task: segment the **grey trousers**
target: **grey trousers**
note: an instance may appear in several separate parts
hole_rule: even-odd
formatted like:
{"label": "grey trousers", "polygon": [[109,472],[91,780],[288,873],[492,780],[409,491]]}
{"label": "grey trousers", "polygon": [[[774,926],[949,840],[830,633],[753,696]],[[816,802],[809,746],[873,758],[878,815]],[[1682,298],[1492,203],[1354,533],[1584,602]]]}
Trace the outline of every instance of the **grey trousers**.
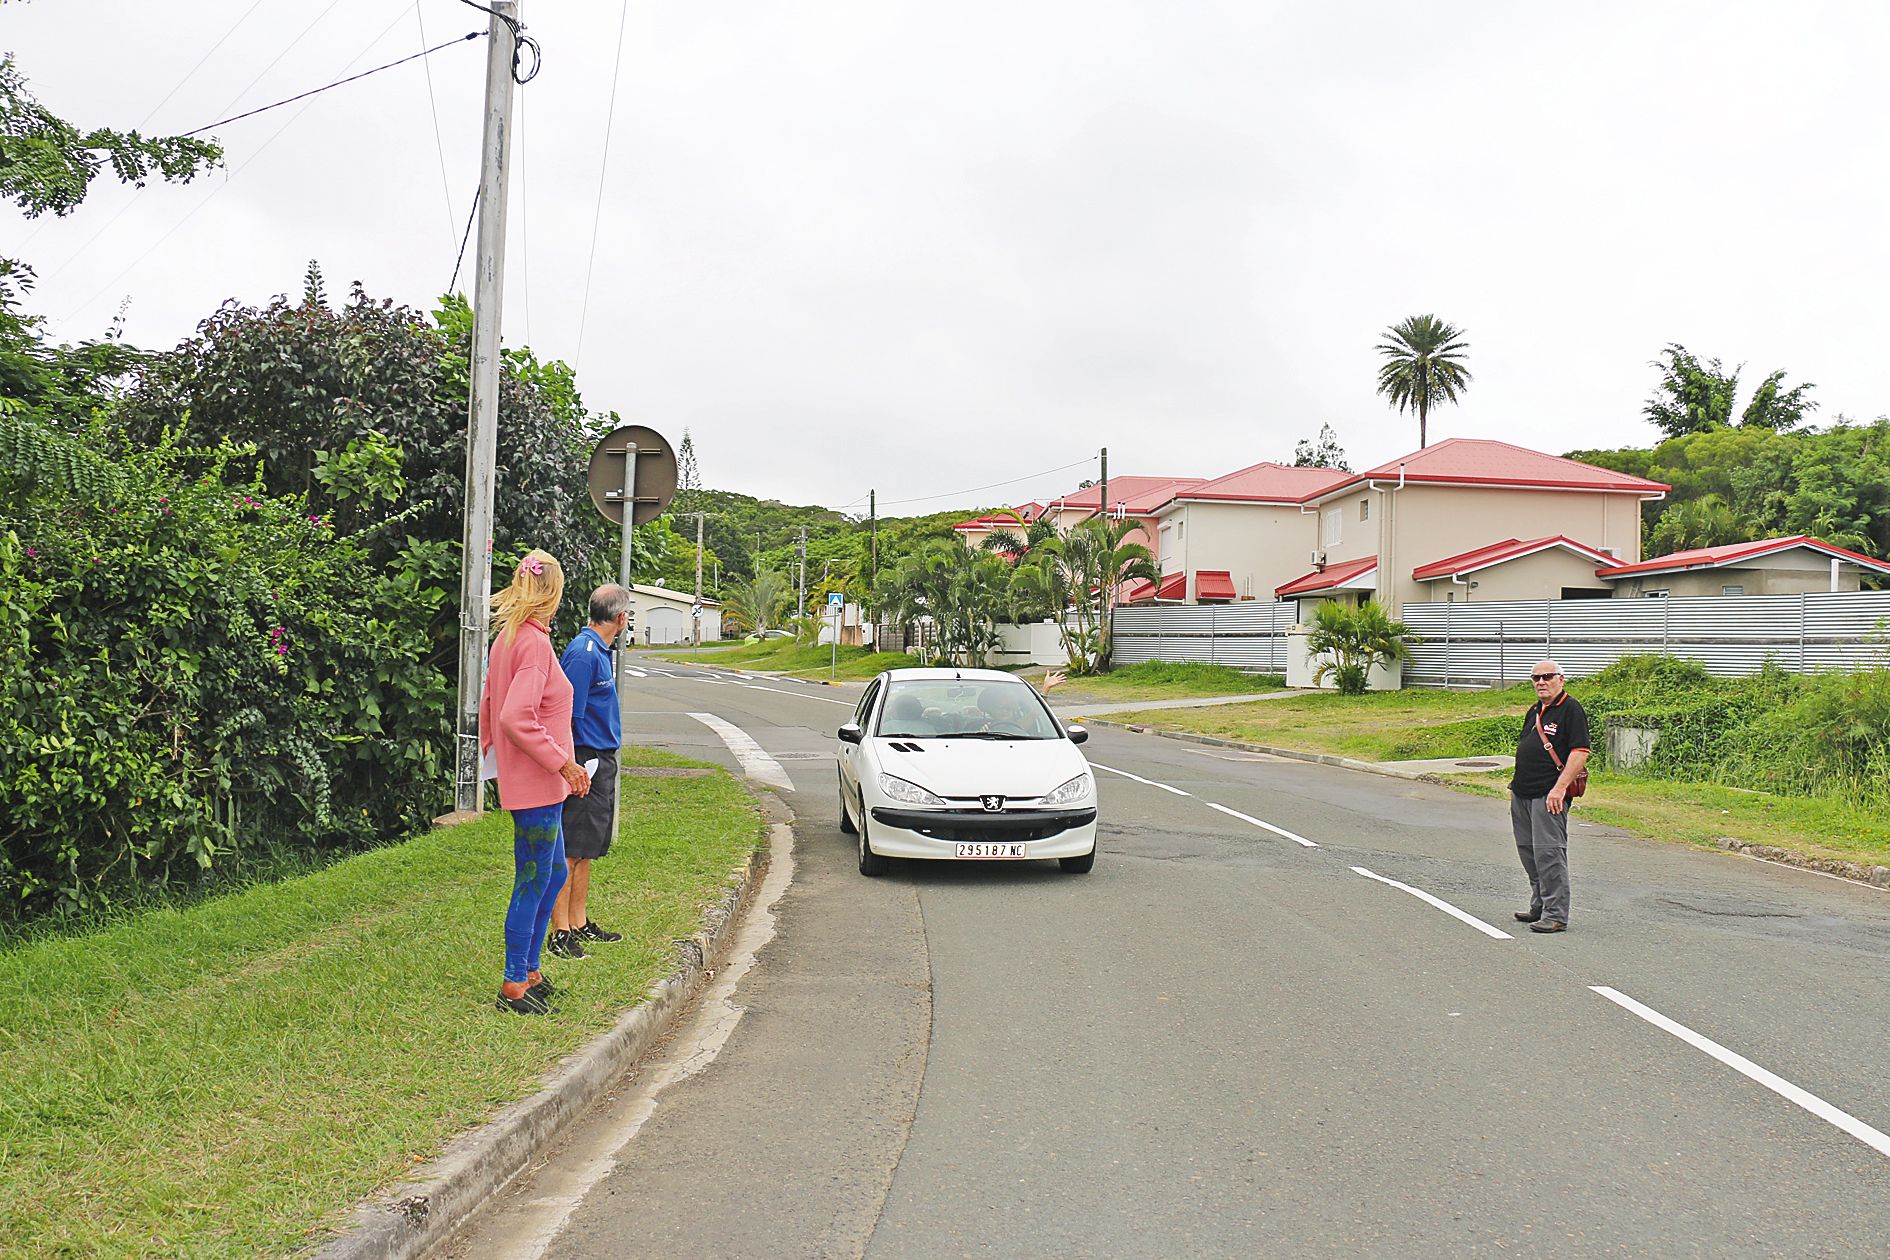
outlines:
{"label": "grey trousers", "polygon": [[1522,798],[1512,793],[1511,802],[1512,829],[1521,862],[1529,878],[1532,891],[1531,910],[1546,920],[1568,923],[1571,897],[1567,850],[1568,811],[1552,815],[1547,809],[1546,798]]}

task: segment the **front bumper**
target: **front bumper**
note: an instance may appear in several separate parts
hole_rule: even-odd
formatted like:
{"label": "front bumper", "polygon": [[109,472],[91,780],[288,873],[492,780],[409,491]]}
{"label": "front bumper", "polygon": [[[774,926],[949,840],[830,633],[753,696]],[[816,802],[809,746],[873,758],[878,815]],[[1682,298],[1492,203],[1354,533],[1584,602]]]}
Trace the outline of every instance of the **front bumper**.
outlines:
{"label": "front bumper", "polygon": [[958,842],[1025,842],[1027,857],[1047,859],[1082,856],[1096,847],[1096,807],[1002,812],[971,810],[923,810],[881,806],[872,808],[868,834],[872,850],[883,856],[907,858],[954,858]]}

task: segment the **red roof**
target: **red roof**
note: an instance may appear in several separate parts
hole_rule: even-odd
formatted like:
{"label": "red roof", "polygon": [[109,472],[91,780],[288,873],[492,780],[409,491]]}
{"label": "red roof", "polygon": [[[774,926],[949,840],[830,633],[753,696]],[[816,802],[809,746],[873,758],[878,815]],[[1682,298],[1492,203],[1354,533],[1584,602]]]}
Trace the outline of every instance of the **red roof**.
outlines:
{"label": "red roof", "polygon": [[[1201,484],[1204,479],[1188,477],[1123,476],[1111,479],[1109,485],[1110,508],[1122,507],[1128,516],[1147,516],[1183,490]],[[1060,497],[1047,506],[1095,512],[1100,503],[1101,485],[1093,485]]]}
{"label": "red roof", "polygon": [[1412,576],[1415,580],[1426,581],[1442,577],[1463,575],[1552,548],[1563,548],[1600,565],[1612,564],[1617,558],[1561,535],[1557,535],[1525,541],[1510,539],[1433,562],[1414,569]]}
{"label": "red roof", "polygon": [[1174,496],[1174,501],[1227,501],[1296,504],[1305,498],[1353,478],[1349,472],[1327,468],[1286,466],[1271,462],[1262,462],[1179,491]]}
{"label": "red roof", "polygon": [[1124,589],[1121,597],[1123,603],[1133,603],[1140,602],[1153,597],[1157,584],[1142,578]]}
{"label": "red roof", "polygon": [[1275,595],[1282,598],[1339,588],[1358,579],[1375,573],[1378,561],[1375,555],[1329,565],[1304,575],[1276,588]]}
{"label": "red roof", "polygon": [[1318,498],[1359,486],[1369,479],[1385,481],[1403,478],[1407,483],[1588,490],[1656,497],[1669,491],[1669,485],[1494,440],[1453,438],[1394,459],[1307,497]]}
{"label": "red roof", "polygon": [[1235,600],[1236,593],[1229,571],[1198,571],[1196,575],[1196,599],[1201,600]]}
{"label": "red roof", "polygon": [[1598,576],[1611,579],[1625,576],[1721,567],[1802,547],[1845,562],[1854,563],[1880,574],[1890,574],[1889,564],[1811,537],[1800,535],[1682,551],[1627,565],[1604,567],[1597,570]]}
{"label": "red roof", "polygon": [[[958,523],[952,529],[973,532],[1017,526],[1020,522],[1005,512],[993,512]],[[1044,512],[1044,505],[1032,502],[1008,510],[1022,518],[1022,523],[1027,525],[1036,521]]]}
{"label": "red roof", "polygon": [[1154,594],[1154,598],[1161,600],[1183,600],[1186,596],[1186,572],[1164,574]]}

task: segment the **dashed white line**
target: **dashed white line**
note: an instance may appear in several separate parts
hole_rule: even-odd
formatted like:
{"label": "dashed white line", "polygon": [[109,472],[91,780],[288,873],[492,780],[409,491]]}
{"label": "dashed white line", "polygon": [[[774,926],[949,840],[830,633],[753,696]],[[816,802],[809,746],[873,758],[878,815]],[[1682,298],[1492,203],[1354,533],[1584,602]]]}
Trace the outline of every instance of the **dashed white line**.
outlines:
{"label": "dashed white line", "polygon": [[1373,880],[1392,886],[1418,898],[1495,939],[1512,940],[1512,936],[1482,921],[1435,896],[1415,887],[1377,874],[1363,867],[1352,866],[1354,872]]}
{"label": "dashed white line", "polygon": [[1179,796],[1191,797],[1193,794],[1178,788],[1142,777],[1126,771],[1121,770],[1091,761],[1092,768],[1106,771],[1149,786],[1155,787]]}
{"label": "dashed white line", "polygon": [[806,693],[788,691],[751,683],[742,683],[746,688],[766,691],[779,694],[815,700],[832,704],[838,704],[848,707],[853,707],[856,702],[844,699],[838,699]]}
{"label": "dashed white line", "polygon": [[1846,1133],[1885,1156],[1890,1158],[1890,1136],[1704,1036],[1608,986],[1589,986],[1591,990],[1707,1054]]}
{"label": "dashed white line", "polygon": [[1288,839],[1308,848],[1319,847],[1317,843],[1294,833],[1241,812],[1213,802],[1204,802],[1208,807],[1264,830]]}
{"label": "dashed white line", "polygon": [[784,769],[752,737],[738,727],[713,714],[692,711],[689,716],[707,726],[719,736],[737,759],[747,777],[787,791],[794,791],[793,786]]}

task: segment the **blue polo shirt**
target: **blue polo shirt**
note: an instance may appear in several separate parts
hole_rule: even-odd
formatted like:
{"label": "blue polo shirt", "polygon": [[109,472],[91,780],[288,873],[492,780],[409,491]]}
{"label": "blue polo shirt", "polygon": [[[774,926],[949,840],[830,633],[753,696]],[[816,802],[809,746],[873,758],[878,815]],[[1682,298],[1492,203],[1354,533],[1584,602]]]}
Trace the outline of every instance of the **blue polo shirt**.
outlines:
{"label": "blue polo shirt", "polygon": [[577,746],[615,750],[621,743],[621,719],[614,670],[614,653],[593,629],[587,625],[564,650],[560,663],[573,688],[573,739]]}

